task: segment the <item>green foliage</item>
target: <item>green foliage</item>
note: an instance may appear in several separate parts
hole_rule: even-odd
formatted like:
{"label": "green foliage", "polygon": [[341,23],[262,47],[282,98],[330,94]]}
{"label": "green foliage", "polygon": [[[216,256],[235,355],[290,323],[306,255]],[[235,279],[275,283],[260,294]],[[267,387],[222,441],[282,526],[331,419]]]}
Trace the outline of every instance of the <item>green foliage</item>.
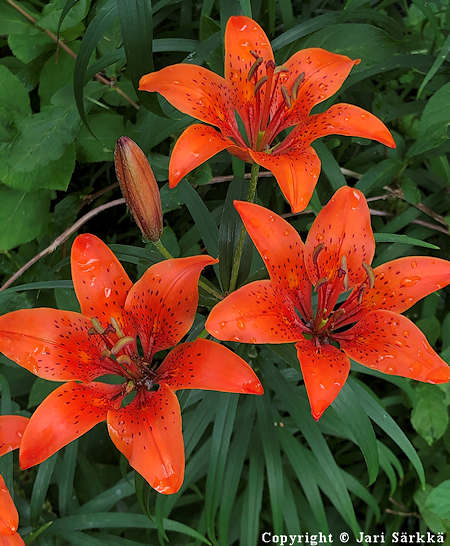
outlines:
{"label": "green foliage", "polygon": [[[251,0],[136,1],[112,0],[17,1],[38,24],[34,24],[7,2],[0,2],[0,265],[4,282],[89,210],[120,197],[112,165],[115,140],[125,134],[134,139],[149,157],[161,190],[165,228],[162,240],[174,256],[189,256],[205,251],[220,259],[205,281],[218,290],[228,291],[233,256],[241,225],[231,201],[246,198],[248,165],[221,153],[190,175],[175,190],[167,187],[169,158],[178,135],[193,121],[156,95],[136,91],[141,74],[178,62],[197,63],[223,74],[223,29],[230,14],[251,14],[268,31],[279,65],[300,48],[323,47],[361,60],[342,88],[316,111],[339,101],[360,105],[380,117],[394,133],[396,150],[360,138],[329,136],[313,144],[322,162],[322,173],[310,206],[305,213],[289,219],[305,240],[310,222],[336,189],[345,183],[357,187],[369,198],[377,248],[375,264],[411,254],[449,257],[450,190],[449,139],[450,107],[448,14],[445,2],[375,3],[362,0],[293,1]],[[398,377],[383,375],[353,363],[349,381],[318,424],[312,418],[294,347],[287,345],[265,347],[229,345],[254,367],[265,388],[264,398],[194,391],[180,395],[187,465],[183,488],[174,496],[157,495],[111,446],[103,423],[36,468],[19,473],[16,453],[0,458],[0,471],[15,494],[23,537],[37,546],[170,544],[257,545],[262,529],[277,532],[336,532],[450,531],[449,386],[420,385]],[[48,307],[76,310],[68,257],[74,233],[67,241],[35,263],[13,286],[0,293],[2,314],[19,308]],[[91,231],[107,241],[134,280],[162,257],[151,245],[145,245],[124,206],[116,206],[91,218],[79,231]],[[1,356],[1,412],[28,415],[58,384],[38,379]],[[450,363],[450,328],[449,295],[442,291],[415,305],[407,314],[423,331],[437,351]],[[272,177],[263,177],[258,184],[257,201],[281,214],[290,212]],[[237,284],[268,276],[247,236]],[[196,326],[200,332],[211,303],[202,289]],[[70,51],[57,44],[45,31],[59,35]]]}

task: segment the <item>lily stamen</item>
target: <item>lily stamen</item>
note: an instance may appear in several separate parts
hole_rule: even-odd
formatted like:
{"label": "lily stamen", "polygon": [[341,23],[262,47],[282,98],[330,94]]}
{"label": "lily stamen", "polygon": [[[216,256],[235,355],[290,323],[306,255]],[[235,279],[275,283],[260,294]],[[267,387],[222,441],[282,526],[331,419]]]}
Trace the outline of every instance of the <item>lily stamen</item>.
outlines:
{"label": "lily stamen", "polygon": [[291,94],[294,102],[295,100],[296,102],[298,91],[299,89],[301,84],[302,84],[305,77],[305,73],[303,71],[295,80],[292,87]]}
{"label": "lily stamen", "polygon": [[252,65],[249,71],[247,77],[247,79],[249,82],[256,73],[259,67],[263,61],[263,59],[262,57],[258,57]]}

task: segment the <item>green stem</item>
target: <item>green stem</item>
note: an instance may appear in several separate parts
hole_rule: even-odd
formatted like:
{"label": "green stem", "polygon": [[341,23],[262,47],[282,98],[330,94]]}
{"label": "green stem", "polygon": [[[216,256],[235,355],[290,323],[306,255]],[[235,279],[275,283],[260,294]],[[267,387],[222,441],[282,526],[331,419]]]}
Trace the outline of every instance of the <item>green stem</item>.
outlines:
{"label": "green stem", "polygon": [[[222,300],[223,296],[218,292],[211,287],[204,281],[200,278],[198,283],[200,287],[218,300]],[[172,259],[174,258],[160,240],[153,243],[154,245],[163,256],[168,259]]]}
{"label": "green stem", "polygon": [[[245,237],[246,230],[244,225],[242,225],[240,234],[233,261],[229,289],[230,293],[234,291],[236,287],[240,264],[244,245]],[[249,185],[249,189],[247,199],[248,202],[254,202],[256,194],[256,189],[258,180],[259,168],[260,168],[258,164],[254,163],[251,170],[251,176]]]}

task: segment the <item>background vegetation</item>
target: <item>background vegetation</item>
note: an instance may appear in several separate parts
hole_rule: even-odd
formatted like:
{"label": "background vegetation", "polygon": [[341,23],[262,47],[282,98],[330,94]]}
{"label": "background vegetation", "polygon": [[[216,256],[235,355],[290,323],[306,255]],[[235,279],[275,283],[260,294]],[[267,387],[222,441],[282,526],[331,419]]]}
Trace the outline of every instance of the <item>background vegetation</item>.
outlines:
{"label": "background vegetation", "polygon": [[[164,243],[175,256],[193,255],[204,249],[223,260],[216,279],[210,272],[210,280],[226,289],[237,220],[228,207],[231,198],[245,195],[244,164],[222,153],[200,168],[175,190],[167,190],[168,160],[173,142],[191,120],[159,97],[135,92],[139,75],[175,62],[201,63],[217,72],[223,72],[223,30],[230,14],[252,14],[271,37],[278,63],[300,48],[318,46],[362,60],[337,94],[322,109],[337,99],[364,107],[379,116],[391,128],[398,146],[395,151],[359,138],[328,137],[315,144],[323,165],[317,191],[307,211],[290,219],[304,237],[316,213],[342,183],[354,184],[369,197],[377,245],[376,264],[404,255],[421,254],[449,257],[450,179],[448,127],[450,120],[449,46],[450,11],[448,1],[332,0],[159,0],[154,2],[123,0],[0,0],[0,271],[5,281],[85,214],[120,197],[112,163],[115,140],[123,134],[132,137],[148,155],[160,185],[165,215]],[[261,530],[296,533],[307,531],[339,532],[448,531],[450,527],[450,430],[448,426],[449,385],[433,386],[379,374],[353,363],[351,377],[341,394],[317,425],[312,421],[293,346],[235,347],[256,369],[267,393],[261,398],[203,392],[182,393],[187,466],[186,482],[179,494],[167,498],[151,490],[112,446],[103,423],[38,467],[20,473],[15,453],[0,459],[0,470],[10,486],[20,513],[22,535],[42,546],[63,544],[128,546],[164,542],[181,545],[202,543],[256,545]],[[97,234],[110,244],[134,280],[161,256],[142,240],[123,203],[95,215],[49,250],[0,294],[1,313],[20,308],[42,306],[78,309],[70,279],[68,255],[74,235],[84,230]],[[38,379],[1,356],[1,412],[28,415],[57,384]],[[449,294],[442,291],[426,298],[408,313],[442,356],[450,362],[450,329]],[[271,176],[259,180],[258,201],[281,214],[289,210]],[[262,278],[266,273],[249,243],[239,280]],[[191,336],[201,331],[211,299],[201,292],[199,312]],[[58,29],[64,44],[56,47]]]}

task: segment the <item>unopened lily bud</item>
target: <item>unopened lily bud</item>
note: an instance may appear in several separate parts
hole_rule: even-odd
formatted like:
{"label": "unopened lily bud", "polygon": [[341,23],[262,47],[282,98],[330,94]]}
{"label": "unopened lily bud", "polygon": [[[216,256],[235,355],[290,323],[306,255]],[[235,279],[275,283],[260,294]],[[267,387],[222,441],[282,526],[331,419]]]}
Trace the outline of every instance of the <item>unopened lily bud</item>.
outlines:
{"label": "unopened lily bud", "polygon": [[151,167],[145,155],[138,145],[131,139],[124,136],[117,140],[115,151],[115,168],[122,192],[135,220],[145,239],[155,242],[159,240],[162,232],[162,209],[159,189]]}

